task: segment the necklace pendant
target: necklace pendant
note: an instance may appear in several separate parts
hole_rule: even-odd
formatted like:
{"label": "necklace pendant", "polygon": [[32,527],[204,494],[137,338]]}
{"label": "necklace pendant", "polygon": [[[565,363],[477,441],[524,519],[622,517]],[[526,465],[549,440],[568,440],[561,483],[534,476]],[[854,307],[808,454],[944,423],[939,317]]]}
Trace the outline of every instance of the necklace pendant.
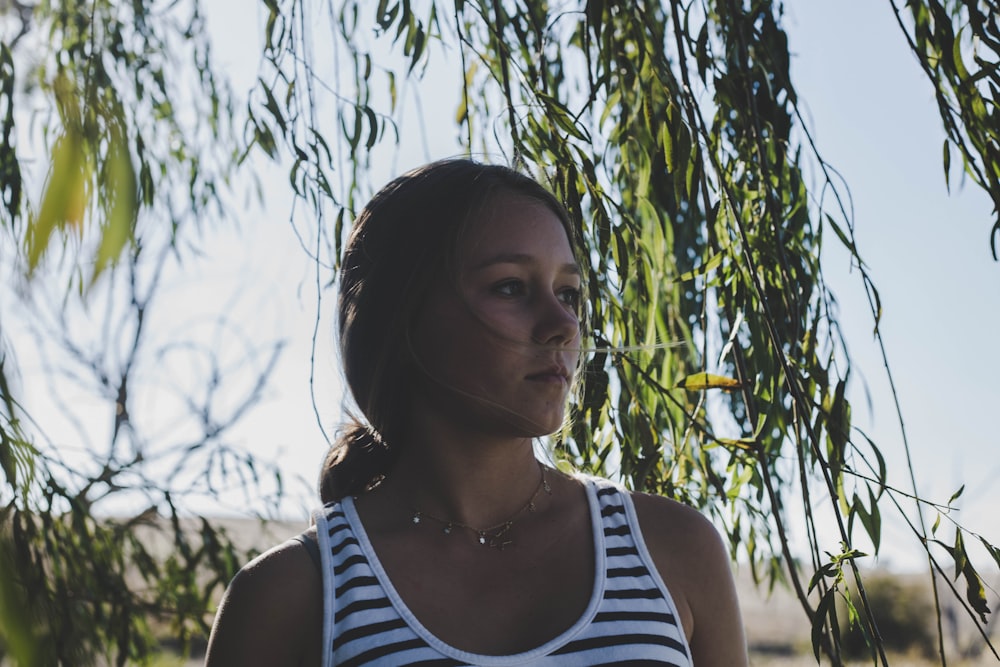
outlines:
{"label": "necklace pendant", "polygon": [[536,500],[541,491],[548,495],[552,495],[552,488],[545,474],[545,467],[539,462],[541,478],[532,495],[525,504],[505,521],[488,528],[481,529],[465,524],[412,509],[411,522],[415,525],[421,524],[424,518],[428,519],[440,526],[443,535],[451,535],[458,528],[475,534],[480,545],[501,551],[514,543],[510,536],[514,523],[526,513],[534,513],[538,511]]}
{"label": "necklace pendant", "polygon": [[[512,544],[512,540],[507,539],[513,525],[513,521],[509,520],[497,528],[489,537],[488,546],[501,551],[505,549],[508,545]],[[483,538],[481,533],[481,543],[483,543]]]}

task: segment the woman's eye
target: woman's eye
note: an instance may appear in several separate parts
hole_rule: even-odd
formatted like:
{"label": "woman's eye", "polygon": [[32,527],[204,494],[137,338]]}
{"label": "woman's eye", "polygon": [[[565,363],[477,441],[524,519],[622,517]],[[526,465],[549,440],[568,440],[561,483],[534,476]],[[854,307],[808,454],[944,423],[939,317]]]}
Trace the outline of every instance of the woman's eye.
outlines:
{"label": "woman's eye", "polygon": [[518,280],[509,280],[500,283],[494,286],[494,292],[503,296],[518,296],[524,294],[524,287],[522,282]]}
{"label": "woman's eye", "polygon": [[579,308],[581,299],[581,294],[579,289],[575,288],[567,288],[562,290],[559,295],[561,300],[567,305],[575,310]]}

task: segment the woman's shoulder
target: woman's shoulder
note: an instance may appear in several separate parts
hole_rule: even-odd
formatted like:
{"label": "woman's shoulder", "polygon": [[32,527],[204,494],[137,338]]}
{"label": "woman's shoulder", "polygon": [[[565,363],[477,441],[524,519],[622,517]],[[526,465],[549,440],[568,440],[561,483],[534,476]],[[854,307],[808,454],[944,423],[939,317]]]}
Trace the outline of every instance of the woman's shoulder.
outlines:
{"label": "woman's shoulder", "polygon": [[293,538],[274,547],[250,561],[237,574],[230,585],[230,594],[235,595],[261,595],[279,602],[285,598],[298,601],[302,595],[319,597],[321,579],[319,570],[313,566],[306,540],[316,541],[316,528],[311,528],[301,536],[305,539]]}
{"label": "woman's shoulder", "polygon": [[[321,575],[302,540],[293,539],[274,547],[246,564],[232,580],[221,601],[209,643],[206,665],[250,664],[261,665],[300,664],[304,657],[319,650],[323,611]],[[310,536],[315,540],[315,529]]]}
{"label": "woman's shoulder", "polygon": [[685,551],[701,552],[705,548],[722,547],[721,538],[716,528],[703,513],[687,505],[670,498],[645,493],[629,492],[645,538],[651,549],[661,542],[672,547],[679,555]]}
{"label": "woman's shoulder", "polygon": [[717,529],[704,514],[689,506],[669,498],[642,493],[630,493],[645,544],[657,568],[672,587],[681,586],[685,598],[696,599],[719,579],[732,577],[729,554]]}
{"label": "woman's shoulder", "polygon": [[718,530],[706,516],[694,508],[668,498],[639,493],[631,493],[643,538],[654,564],[675,600],[697,665],[746,665],[746,648],[741,617],[733,579],[730,555]]}
{"label": "woman's shoulder", "polygon": [[[574,478],[592,489],[602,504],[618,504],[621,497],[628,497],[634,510],[642,540],[661,573],[685,571],[690,576],[689,566],[700,570],[706,565],[729,567],[728,553],[716,528],[703,513],[685,504],[666,497],[628,490],[616,482],[603,478],[578,473]],[[706,562],[706,556],[712,557]]]}

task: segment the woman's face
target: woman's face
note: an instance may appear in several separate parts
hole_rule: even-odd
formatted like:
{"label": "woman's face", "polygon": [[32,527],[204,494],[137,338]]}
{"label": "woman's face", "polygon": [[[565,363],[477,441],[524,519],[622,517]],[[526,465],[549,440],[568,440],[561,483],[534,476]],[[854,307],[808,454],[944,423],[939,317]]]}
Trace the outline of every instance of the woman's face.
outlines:
{"label": "woman's face", "polygon": [[567,396],[579,355],[579,323],[580,273],[561,220],[540,201],[513,194],[499,194],[471,224],[457,247],[456,280],[442,278],[432,289],[416,323],[413,336],[415,357],[427,380],[416,388],[417,409],[437,409],[443,416],[492,435],[530,437],[551,433],[562,425]]}

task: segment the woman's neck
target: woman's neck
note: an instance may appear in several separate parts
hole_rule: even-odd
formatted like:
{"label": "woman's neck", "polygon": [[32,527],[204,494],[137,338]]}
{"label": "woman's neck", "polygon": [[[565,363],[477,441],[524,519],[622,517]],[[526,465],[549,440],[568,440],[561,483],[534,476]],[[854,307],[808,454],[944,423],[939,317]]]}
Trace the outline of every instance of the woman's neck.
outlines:
{"label": "woman's neck", "polygon": [[532,439],[527,437],[490,436],[426,418],[420,420],[409,431],[412,435],[401,449],[400,456],[382,485],[382,492],[391,495],[399,502],[407,503],[410,509],[422,511],[430,515],[470,526],[485,527],[507,520],[524,506],[539,487],[542,473],[534,455]]}

